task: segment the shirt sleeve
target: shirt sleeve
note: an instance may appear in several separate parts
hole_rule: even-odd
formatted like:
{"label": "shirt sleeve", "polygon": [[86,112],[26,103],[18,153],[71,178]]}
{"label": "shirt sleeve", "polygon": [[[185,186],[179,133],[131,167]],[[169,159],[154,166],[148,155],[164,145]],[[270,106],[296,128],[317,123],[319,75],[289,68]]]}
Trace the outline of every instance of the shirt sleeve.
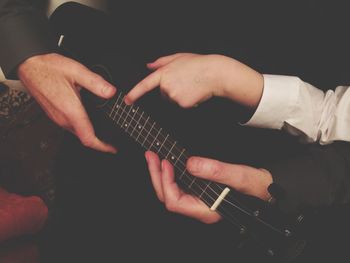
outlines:
{"label": "shirt sleeve", "polygon": [[334,90],[322,91],[296,77],[288,76],[268,75],[264,75],[264,89],[262,97],[256,111],[251,118],[245,125],[263,128],[282,129],[293,135],[300,137],[301,141],[309,143],[318,141],[321,144],[327,144],[337,140],[346,141],[350,141],[350,88],[343,86],[339,86]]}
{"label": "shirt sleeve", "polygon": [[56,46],[53,35],[50,29],[47,17],[37,6],[32,3],[36,1],[22,0],[0,0],[0,35],[1,39],[0,44],[0,65],[6,77],[10,79],[16,78],[17,68],[18,65],[31,56],[52,52],[56,50]]}

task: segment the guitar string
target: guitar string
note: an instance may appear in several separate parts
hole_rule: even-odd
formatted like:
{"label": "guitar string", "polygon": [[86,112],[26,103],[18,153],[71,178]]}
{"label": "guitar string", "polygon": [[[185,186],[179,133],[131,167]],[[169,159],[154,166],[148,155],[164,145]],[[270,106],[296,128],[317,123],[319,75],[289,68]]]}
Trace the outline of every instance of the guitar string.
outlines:
{"label": "guitar string", "polygon": [[[125,96],[123,97],[122,97],[122,93],[120,92],[118,97],[115,101],[110,114],[109,115],[110,118],[118,102],[121,97],[123,98],[121,101],[122,104],[124,101]],[[93,67],[101,67],[108,76],[108,79],[113,82],[113,78],[108,69],[103,65],[96,65]],[[208,187],[216,194],[219,194],[210,186],[211,182],[209,181],[205,187],[205,188],[202,193],[203,194]],[[186,171],[186,165],[182,162],[180,158],[180,156],[178,156],[177,161],[180,161],[180,162],[184,167],[184,171],[180,171],[183,173]],[[221,193],[224,189],[219,184],[214,184],[220,189]],[[118,113],[119,108],[114,115],[113,120],[114,122],[115,117]],[[151,147],[156,139],[158,138],[154,136],[154,139],[150,146]],[[139,107],[138,108],[135,112],[134,116],[133,115],[132,119],[133,121],[136,114]],[[187,159],[190,158],[184,153],[183,152],[183,156]],[[242,210],[240,207],[231,203],[231,205],[234,205],[238,209]],[[246,214],[251,215],[251,212],[248,212],[243,210]],[[142,128],[142,130],[146,124],[147,126],[147,122],[146,120]],[[166,137],[162,144],[164,144],[167,142]],[[142,117],[142,114],[140,118],[136,123],[139,123]],[[107,106],[110,101],[112,101],[112,99],[107,101]],[[160,133],[159,129],[158,135],[164,136]],[[134,106],[131,106],[129,112],[130,112],[133,107]],[[121,117],[124,111],[124,109],[122,109]],[[128,113],[125,119],[126,120],[129,114],[130,113]],[[237,203],[242,206],[244,206],[239,202]],[[193,183],[196,178],[193,178]],[[121,126],[123,129],[123,126],[124,122]],[[143,133],[141,129],[140,134]],[[125,105],[125,109],[127,105],[124,103]],[[177,146],[173,148],[177,149]],[[245,207],[246,210],[250,210],[248,209]],[[125,131],[127,132],[127,127]],[[156,123],[154,122],[153,126]],[[136,124],[134,128],[137,126]],[[131,136],[132,138],[132,134],[131,132]],[[226,201],[225,199],[222,200]],[[152,131],[152,130],[153,129],[149,130]],[[176,144],[172,145],[175,146],[175,145]],[[198,184],[197,181],[196,184]]]}
{"label": "guitar string", "polygon": [[[110,73],[106,67],[102,65],[95,65],[95,67],[100,67],[106,72],[109,77],[110,81],[111,80],[113,79]],[[206,187],[205,188],[202,193],[206,192],[205,191],[208,187],[216,194],[217,194],[215,190],[210,187],[211,182],[208,182]],[[231,205],[241,210],[240,207],[239,207],[228,200],[227,201],[225,197],[222,201],[227,202]],[[223,189],[220,185],[216,184],[214,185],[218,187],[219,187],[220,191],[224,190]],[[115,107],[117,103],[117,99],[116,102],[113,106],[111,113],[113,112]],[[177,160],[178,160],[185,166],[182,162],[180,158],[180,156],[179,155]],[[166,143],[167,142],[166,137],[162,145]],[[243,211],[249,215],[251,215],[250,213],[243,210]],[[147,125],[147,120],[146,120],[143,126]],[[114,116],[113,121],[115,121],[114,119],[118,111],[117,111]],[[120,92],[118,99],[119,101],[119,97],[121,96],[121,93]],[[135,115],[136,115],[138,108],[135,112],[134,116]],[[154,141],[153,141],[150,146],[151,148],[152,146]],[[125,112],[123,108],[121,116],[122,115],[124,111]],[[126,120],[129,114],[128,113],[125,119]],[[141,120],[142,116],[141,114],[141,116],[138,122]],[[185,155],[184,153],[184,157],[187,158],[189,158]],[[129,112],[130,112],[132,108],[131,106]],[[139,136],[142,132],[142,130],[141,130]],[[174,164],[175,168],[177,168],[176,164],[175,166]],[[117,125],[120,125],[118,123],[117,121]],[[125,130],[127,133],[127,128]],[[130,135],[132,138],[132,133]],[[135,140],[137,141],[137,137]],[[142,128],[143,129],[145,127],[142,127]],[[126,108],[126,107],[127,106],[123,107]],[[110,117],[112,116],[110,115],[109,115]],[[155,124],[154,122],[153,126]],[[121,126],[122,128],[124,127],[122,126]],[[159,135],[163,136],[162,135],[162,134]],[[145,142],[144,140],[143,144]],[[173,147],[175,145],[174,143]],[[175,149],[177,148],[175,147],[174,147]],[[186,176],[188,176],[187,173]],[[238,201],[236,200],[235,200],[236,202]],[[243,205],[241,204],[240,204],[241,206]],[[133,121],[133,116],[132,119]],[[151,127],[151,129],[150,132],[152,129]],[[159,132],[160,133],[160,129]]]}
{"label": "guitar string", "polygon": [[[120,118],[124,112],[125,114],[126,112],[124,109],[126,106],[124,108],[119,106],[119,107],[117,111],[115,113],[114,117],[109,116],[114,120],[115,116],[118,114],[120,114]],[[204,186],[207,187],[214,191],[214,193],[218,195],[218,197],[221,193],[224,189],[219,184],[215,184],[220,190],[221,192],[219,193],[217,193],[210,185]],[[183,169],[176,167],[183,173],[186,169],[186,165],[183,163],[181,159],[180,158],[178,163],[183,165],[184,167],[184,169]],[[126,115],[125,120],[129,117],[133,120],[138,124],[140,121],[140,119],[137,121],[131,116],[127,113],[127,117]],[[250,210],[245,207],[246,211],[243,211],[240,207],[237,207],[237,208],[242,210],[242,212],[243,212],[249,215],[252,215],[252,212],[249,212],[246,210]],[[113,113],[113,110],[118,102],[120,96],[121,96],[120,94],[114,105],[112,109],[111,113]],[[122,113],[118,113],[119,109],[122,109]],[[244,205],[237,201],[240,205],[244,207]],[[141,126],[147,125],[147,122],[146,122]],[[162,147],[161,150],[165,149],[167,147]],[[194,180],[196,180],[196,177],[193,177],[193,179]],[[170,152],[168,151],[170,150],[166,150],[166,153]],[[185,158],[188,158],[184,153]],[[209,181],[208,184],[213,183]],[[154,137],[153,134],[150,134],[150,135]],[[189,178],[191,181],[192,179],[191,177],[190,177]],[[143,131],[140,131],[140,135],[142,132]],[[120,125],[118,122],[116,123],[119,125]],[[130,108],[129,113],[131,109],[132,108]],[[180,152],[179,148],[178,151]],[[122,128],[124,128],[123,125]],[[164,135],[163,138],[165,138]],[[152,146],[152,145],[153,144],[149,145]]]}
{"label": "guitar string", "polygon": [[[228,213],[225,208],[224,210],[226,211],[220,213],[223,217],[229,220],[229,221],[240,229],[245,228],[233,215],[229,214],[226,213]],[[210,192],[206,191],[205,194],[211,201],[215,202],[216,198],[211,196]],[[200,194],[193,188],[189,188],[189,190],[193,192],[195,195],[199,196]],[[209,201],[205,199],[201,199],[207,206],[211,206],[210,205]],[[204,190],[199,186],[197,187],[201,190]],[[181,171],[180,168],[176,167],[179,171]],[[214,192],[217,196],[218,197],[217,193]],[[188,185],[187,186],[188,188]],[[202,195],[203,197],[203,194]]]}
{"label": "guitar string", "polygon": [[[182,169],[176,166],[175,166],[181,173],[182,171],[183,176],[188,176],[186,177],[190,180],[194,180],[195,178],[196,177],[191,178],[188,174],[184,173],[186,170],[187,169]],[[211,182],[207,182],[209,183],[204,187],[208,188],[213,191],[213,192],[216,196],[216,199],[219,195],[219,193],[218,193],[211,187],[210,186]],[[236,206],[235,207],[248,215],[252,216],[250,215],[252,214],[248,212],[243,209],[232,203],[230,204],[234,206]],[[203,189],[200,185],[196,183],[195,185],[197,186],[203,191],[199,196],[203,195],[205,189]],[[220,191],[220,195],[223,189],[219,185],[215,184],[219,188],[221,192]],[[119,113],[115,113],[114,117],[111,118],[115,121],[115,116]],[[180,161],[179,163],[185,166],[185,165],[180,159]],[[118,123],[118,121],[122,118],[120,118],[117,120],[117,124],[120,125],[122,124]],[[123,108],[122,111],[122,112],[126,112]],[[163,150],[166,148],[164,147],[160,149]],[[190,184],[192,185],[195,183],[193,182]],[[139,136],[141,133],[140,131],[140,133]],[[111,113],[110,115],[112,115]],[[131,118],[133,118],[132,116]],[[123,126],[122,128],[124,128]],[[167,150],[166,152],[168,152]]]}
{"label": "guitar string", "polygon": [[[228,220],[234,225],[240,229],[245,229],[245,226],[240,223],[234,215],[233,215],[224,208],[223,207],[223,211],[218,211],[222,216]],[[216,199],[211,196],[209,192],[205,192],[205,193],[211,200],[215,202]],[[190,189],[191,191],[198,196],[199,196],[199,194],[195,189],[191,188]],[[202,201],[208,206],[210,206],[209,202],[205,199],[203,200]],[[115,122],[117,121],[115,119],[111,119]],[[200,186],[198,187],[202,190],[203,190]],[[218,194],[215,192],[214,190],[214,194]],[[179,169],[181,168],[176,167]],[[239,209],[239,207],[236,208]],[[118,122],[117,124],[119,125]]]}
{"label": "guitar string", "polygon": [[[121,126],[122,129],[124,129],[123,125],[124,123],[127,119],[129,117],[137,123],[139,123],[142,118],[142,114],[141,117],[138,122],[134,118],[134,116],[130,116],[129,113],[133,108],[134,107],[130,106],[129,112],[126,112],[125,108],[129,106],[125,104],[124,109],[123,107],[119,107],[118,109],[115,113],[114,118],[110,116],[115,123],[115,116],[117,115],[120,108],[122,109],[122,113],[121,111],[118,121],[117,120],[116,124]],[[214,194],[215,195],[219,196],[219,195],[210,185],[212,182],[209,181],[205,187],[205,189],[203,189],[198,183],[194,184],[199,187],[202,192],[201,194],[196,193],[196,195],[200,198],[205,192],[213,201],[217,200],[211,196],[206,191],[207,187],[208,188],[212,190]],[[223,201],[238,209],[249,216],[253,216],[253,213],[243,209],[225,198],[224,197]],[[268,227],[279,233],[283,233],[282,231],[273,226],[269,223],[265,221],[258,217],[254,217]],[[184,173],[186,169],[183,170],[175,165],[173,166],[178,169],[185,177],[186,175],[189,180],[193,180],[192,179],[187,173]],[[149,142],[147,138],[147,136],[154,136],[151,133],[151,129],[146,137],[142,135],[142,131],[141,130],[138,136],[141,136],[145,139],[143,143],[146,141]],[[112,109],[108,107],[111,111],[111,116],[114,112],[113,111],[116,105],[118,100],[116,100],[116,102]],[[222,191],[223,189],[220,185],[216,184],[215,185]],[[240,201],[234,200],[240,205],[244,207],[246,207],[244,205],[239,202]],[[122,116],[123,112],[127,114],[123,120]],[[121,125],[119,122],[120,119],[125,121]],[[148,120],[142,125],[143,127],[148,124]],[[169,152],[164,146],[162,149],[166,150],[166,153],[170,153]],[[180,160],[179,164],[186,165]],[[134,115],[136,115],[138,111],[135,110]],[[127,129],[129,126],[124,131],[128,133]],[[151,143],[150,147],[152,147],[153,143]],[[191,186],[195,182],[191,182]],[[194,189],[190,189],[194,192],[195,192]],[[138,106],[137,110],[140,108]],[[133,138],[137,141],[138,143],[137,139]],[[166,141],[165,139],[164,143],[164,145]],[[148,151],[147,147],[145,147]],[[190,188],[188,185],[186,186]],[[153,126],[155,123],[154,121]],[[163,138],[165,138],[164,135]]]}
{"label": "guitar string", "polygon": [[[144,142],[146,141],[149,142],[148,138],[143,136],[142,133],[142,129],[139,133],[138,137],[134,138],[136,140],[136,142],[140,135],[141,136],[145,139]],[[167,147],[165,146],[158,149],[158,153],[159,153],[163,150],[165,150],[165,153],[170,153],[168,152],[170,151],[166,149]],[[117,119],[117,124],[122,126],[121,127],[124,129],[123,124],[119,123],[119,121],[121,118],[119,117],[118,121]],[[185,169],[182,170],[181,168],[174,166],[178,169],[183,173],[187,170]],[[110,116],[115,122],[115,116],[119,113],[115,113],[114,117],[111,117],[112,114],[110,114]],[[129,116],[138,124],[140,122],[140,118],[138,122],[133,117]],[[185,165],[184,162],[183,164],[180,158],[179,160],[179,164]],[[121,114],[122,114],[126,112],[123,108]],[[191,178],[192,177],[188,177],[192,180],[195,180],[195,177]],[[124,121],[126,120],[129,115],[127,112],[127,115]],[[153,143],[151,143],[150,147],[154,146],[153,145]],[[152,134],[148,134],[151,136],[155,138]],[[161,145],[164,145],[166,141],[166,139],[163,144]],[[142,127],[143,127],[147,124],[145,123]],[[126,127],[125,131],[128,132]],[[148,150],[152,148],[147,149],[147,147],[144,147]],[[145,145],[140,144],[143,146]],[[165,156],[167,154],[164,154],[164,155]],[[214,192],[217,194],[219,193]],[[130,113],[130,110],[129,111]]]}

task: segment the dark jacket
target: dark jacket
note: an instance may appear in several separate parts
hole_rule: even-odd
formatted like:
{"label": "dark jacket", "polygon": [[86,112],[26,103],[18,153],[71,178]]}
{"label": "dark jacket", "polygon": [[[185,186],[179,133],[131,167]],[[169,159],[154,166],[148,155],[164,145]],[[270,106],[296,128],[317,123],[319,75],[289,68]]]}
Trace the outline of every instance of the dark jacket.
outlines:
{"label": "dark jacket", "polygon": [[16,78],[16,67],[26,59],[32,56],[45,53],[52,52],[56,46],[50,31],[47,18],[41,10],[47,1],[33,0],[0,0],[0,33],[1,37],[0,46],[0,65],[4,73],[7,78]]}

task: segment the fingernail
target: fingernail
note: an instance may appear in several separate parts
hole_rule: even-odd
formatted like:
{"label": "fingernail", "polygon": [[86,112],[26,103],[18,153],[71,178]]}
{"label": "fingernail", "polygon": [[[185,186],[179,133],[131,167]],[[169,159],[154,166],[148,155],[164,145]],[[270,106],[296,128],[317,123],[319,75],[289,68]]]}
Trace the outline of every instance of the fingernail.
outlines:
{"label": "fingernail", "polygon": [[148,153],[146,150],[145,154],[145,158],[147,162],[149,162]]}
{"label": "fingernail", "polygon": [[165,168],[165,162],[164,158],[161,162],[161,166],[162,170]]}
{"label": "fingernail", "polygon": [[132,104],[129,99],[128,97],[125,97],[124,101],[127,105],[131,105]]}
{"label": "fingernail", "polygon": [[107,96],[109,96],[113,95],[113,94],[115,91],[115,89],[111,87],[107,86],[105,86],[102,90],[103,94]]}

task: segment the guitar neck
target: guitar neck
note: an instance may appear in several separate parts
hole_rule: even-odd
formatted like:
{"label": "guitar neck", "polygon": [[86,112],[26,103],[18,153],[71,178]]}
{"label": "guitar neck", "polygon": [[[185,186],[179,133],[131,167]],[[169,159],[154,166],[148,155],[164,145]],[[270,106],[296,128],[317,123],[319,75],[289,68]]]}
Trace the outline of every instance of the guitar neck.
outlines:
{"label": "guitar neck", "polygon": [[[189,157],[187,151],[162,128],[146,113],[140,107],[133,105],[127,105],[124,101],[124,96],[120,91],[118,96],[105,102],[100,108],[102,108],[107,117],[117,126],[122,129],[132,138],[146,150],[152,151],[158,154],[160,158],[168,160],[174,167],[176,181],[185,191],[189,192],[201,200],[212,210],[217,212],[234,226],[238,228],[239,233],[245,234],[248,227],[250,234],[263,229],[270,235],[266,235],[268,241],[272,241],[275,246],[278,246],[280,240],[284,240],[290,236],[290,231],[284,227],[284,221],[280,224],[276,222],[272,224],[260,216],[260,211],[252,206],[248,208],[244,203],[242,195],[224,185],[192,176],[186,169],[186,163]],[[303,241],[291,239],[288,244],[292,244],[293,257],[299,253],[305,245]],[[273,256],[275,252],[260,241],[260,245],[266,250],[269,255]]]}
{"label": "guitar neck", "polygon": [[146,113],[136,106],[132,105],[127,105],[124,101],[124,95],[119,91],[119,95],[115,98],[108,101],[103,107],[105,113],[112,122],[121,128],[132,138],[146,150],[152,151],[158,154],[161,159],[166,159],[173,165],[177,182],[183,187],[199,198],[211,208],[215,202],[223,191],[225,187],[221,185],[192,176],[186,169],[186,163],[189,157],[187,151],[162,128]]}

